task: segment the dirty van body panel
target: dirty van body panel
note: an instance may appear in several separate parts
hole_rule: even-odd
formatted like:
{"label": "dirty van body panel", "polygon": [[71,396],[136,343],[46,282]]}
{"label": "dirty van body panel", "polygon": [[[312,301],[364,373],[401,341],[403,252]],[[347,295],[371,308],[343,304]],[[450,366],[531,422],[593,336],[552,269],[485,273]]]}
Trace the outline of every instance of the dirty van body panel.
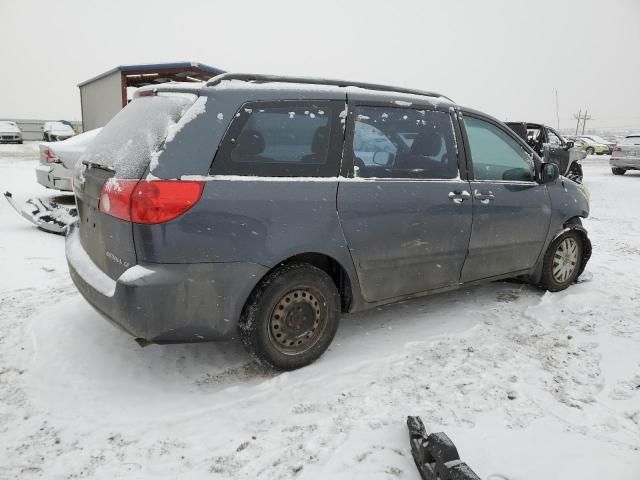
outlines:
{"label": "dirty van body panel", "polygon": [[116,280],[105,278],[97,283],[95,279],[101,275],[97,267],[89,261],[83,261],[83,252],[79,246],[78,229],[74,227],[68,236],[66,248],[70,274],[77,288],[91,305],[108,320],[133,336],[146,342],[159,343],[193,342],[231,338],[235,336],[237,327],[237,317],[255,284],[268,271],[264,266],[243,262],[183,264],[162,264],[140,263],[130,268]]}
{"label": "dirty van body panel", "polygon": [[226,181],[222,175],[206,182],[203,195],[197,205],[184,215],[166,224],[154,225],[134,225],[134,235],[144,261],[160,263],[249,262],[271,267],[292,256],[310,252],[329,255],[346,268],[351,262],[336,212],[337,179],[298,181],[274,178],[265,181],[239,177]]}
{"label": "dirty van body panel", "polygon": [[340,216],[358,272],[363,295],[369,303],[459,284],[460,274],[467,250],[471,228],[471,201],[457,205],[447,198],[450,192],[469,190],[468,183],[464,181],[419,181],[382,179],[373,181],[367,180],[342,183],[340,187],[339,204]]}
{"label": "dirty van body panel", "polygon": [[551,208],[549,196],[545,186],[533,183],[525,183],[479,182],[471,181],[472,192],[491,192],[495,197],[488,205],[475,198],[473,200],[473,230],[467,259],[464,267],[462,279],[467,282],[511,272],[519,272],[534,267],[544,246],[551,215]]}

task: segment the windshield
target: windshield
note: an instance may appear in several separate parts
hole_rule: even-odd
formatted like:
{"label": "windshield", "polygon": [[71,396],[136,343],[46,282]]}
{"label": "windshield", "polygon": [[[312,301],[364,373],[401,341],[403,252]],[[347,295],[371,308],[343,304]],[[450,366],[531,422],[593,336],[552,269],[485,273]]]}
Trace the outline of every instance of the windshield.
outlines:
{"label": "windshield", "polygon": [[144,173],[151,160],[153,153],[157,151],[167,136],[170,125],[175,124],[195,101],[197,95],[185,94],[178,94],[174,95],[162,94],[156,96],[140,97],[135,99],[111,120],[91,143],[81,158],[84,161],[104,166],[114,170],[116,178],[140,178]]}

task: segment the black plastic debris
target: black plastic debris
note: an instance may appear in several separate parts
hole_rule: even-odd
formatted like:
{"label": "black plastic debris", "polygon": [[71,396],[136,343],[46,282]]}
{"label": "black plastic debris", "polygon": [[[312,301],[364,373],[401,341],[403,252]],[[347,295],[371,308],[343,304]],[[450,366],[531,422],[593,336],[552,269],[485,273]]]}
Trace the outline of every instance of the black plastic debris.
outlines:
{"label": "black plastic debris", "polygon": [[412,456],[423,480],[480,480],[480,477],[461,461],[456,447],[448,436],[442,432],[428,434],[422,420],[417,416],[407,416],[407,423],[409,432]]}

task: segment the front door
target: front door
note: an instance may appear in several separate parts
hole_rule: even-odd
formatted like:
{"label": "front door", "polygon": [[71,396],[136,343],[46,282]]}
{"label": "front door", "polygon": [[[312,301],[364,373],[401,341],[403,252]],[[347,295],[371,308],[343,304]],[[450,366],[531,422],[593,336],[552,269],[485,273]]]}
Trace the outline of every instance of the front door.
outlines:
{"label": "front door", "polygon": [[555,163],[559,168],[561,175],[566,175],[568,172],[570,156],[570,152],[564,141],[553,129],[547,128],[548,159],[544,158],[546,162]]}
{"label": "front door", "polygon": [[534,161],[530,153],[521,146],[515,135],[495,122],[467,114],[463,121],[467,135],[467,151],[472,167],[470,172],[473,209],[473,225],[468,254],[461,278],[466,282],[527,270],[534,266],[543,247],[550,223],[551,211],[550,199],[546,187],[536,182]]}
{"label": "front door", "polygon": [[458,283],[468,245],[472,221],[471,198],[468,181],[460,179],[456,143],[450,112],[435,110],[431,107],[401,108],[397,106],[379,106],[351,104],[345,146],[345,161],[354,168],[353,178],[340,182],[338,194],[338,211],[341,223],[357,272],[364,298],[371,302],[400,297]]}

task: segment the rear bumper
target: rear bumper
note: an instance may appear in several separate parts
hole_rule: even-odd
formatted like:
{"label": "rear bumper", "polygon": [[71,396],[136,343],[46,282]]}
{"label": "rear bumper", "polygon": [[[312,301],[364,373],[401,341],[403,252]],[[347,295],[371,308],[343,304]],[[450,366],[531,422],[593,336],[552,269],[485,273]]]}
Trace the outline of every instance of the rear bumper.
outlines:
{"label": "rear bumper", "polygon": [[66,255],[70,273],[74,283],[86,300],[100,313],[110,321],[135,337],[153,343],[170,343],[191,342],[231,338],[236,334],[237,323],[246,299],[257,282],[267,272],[267,268],[257,264],[245,263],[163,264],[140,264],[130,268],[116,280],[111,279],[95,265],[81,245],[78,228],[74,226],[66,239]]}
{"label": "rear bumper", "polygon": [[611,167],[631,169],[640,169],[640,157],[612,157],[609,161]]}
{"label": "rear bumper", "polygon": [[45,164],[39,164],[36,168],[36,177],[38,182],[45,187],[67,191],[72,191],[72,183],[71,178],[72,174],[71,170],[67,169],[63,164],[53,164],[49,165]]}

